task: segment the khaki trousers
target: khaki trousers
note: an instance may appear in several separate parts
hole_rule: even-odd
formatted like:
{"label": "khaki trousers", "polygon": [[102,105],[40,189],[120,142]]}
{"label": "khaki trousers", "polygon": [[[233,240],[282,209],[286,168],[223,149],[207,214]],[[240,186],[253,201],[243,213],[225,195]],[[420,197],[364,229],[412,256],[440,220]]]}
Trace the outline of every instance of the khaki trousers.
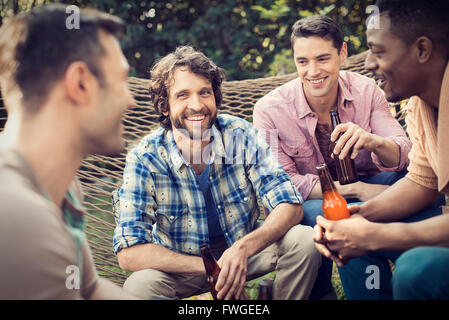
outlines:
{"label": "khaki trousers", "polygon": [[[247,279],[250,280],[276,270],[276,276],[273,286],[273,299],[278,300],[291,300],[308,299],[316,278],[322,259],[314,244],[313,237],[313,230],[310,226],[296,225],[289,230],[282,238],[248,259]],[[144,299],[179,299],[203,293],[208,291],[206,276],[174,274],[151,269],[145,269],[133,273],[124,283],[124,290]]]}

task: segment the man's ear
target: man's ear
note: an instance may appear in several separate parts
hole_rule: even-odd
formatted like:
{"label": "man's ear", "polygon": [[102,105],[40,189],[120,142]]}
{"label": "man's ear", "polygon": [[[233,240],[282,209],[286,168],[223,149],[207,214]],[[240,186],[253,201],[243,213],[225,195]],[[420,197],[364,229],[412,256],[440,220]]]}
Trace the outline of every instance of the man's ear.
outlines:
{"label": "man's ear", "polygon": [[91,94],[93,89],[96,84],[96,80],[95,76],[91,73],[87,65],[84,62],[78,61],[72,63],[67,69],[65,73],[63,78],[64,84],[66,91],[67,97],[71,100],[76,104],[84,104],[89,103],[91,98]]}
{"label": "man's ear", "polygon": [[346,59],[348,54],[347,48],[347,44],[348,43],[344,42],[343,41],[342,46],[340,50],[339,57],[340,55],[340,63],[344,63]]}
{"label": "man's ear", "polygon": [[433,47],[432,40],[425,36],[422,36],[417,39],[416,38],[415,44],[417,61],[422,64],[428,62],[431,57],[433,49],[435,49]]}

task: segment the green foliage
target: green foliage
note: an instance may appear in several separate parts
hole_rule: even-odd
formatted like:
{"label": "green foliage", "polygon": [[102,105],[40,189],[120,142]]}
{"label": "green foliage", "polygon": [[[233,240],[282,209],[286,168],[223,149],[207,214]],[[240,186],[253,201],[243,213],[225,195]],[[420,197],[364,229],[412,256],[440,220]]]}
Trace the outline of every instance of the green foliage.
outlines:
{"label": "green foliage", "polygon": [[293,58],[293,54],[291,49],[282,49],[281,52],[275,54],[273,61],[269,66],[268,76],[277,76],[284,75],[292,73],[296,71],[295,64]]}
{"label": "green foliage", "polygon": [[368,0],[217,0],[121,1],[111,0],[79,0],[71,1],[49,0],[0,0],[0,18],[50,2],[62,2],[83,7],[93,7],[117,15],[127,22],[127,36],[123,43],[124,51],[131,65],[131,75],[147,78],[149,69],[155,61],[180,45],[191,45],[202,51],[227,71],[228,80],[235,80],[261,77],[289,72],[292,64],[287,62],[289,55],[291,26],[299,18],[316,14],[328,15],[337,21],[341,26],[349,48],[349,54],[354,54],[365,50],[365,8],[374,1]]}

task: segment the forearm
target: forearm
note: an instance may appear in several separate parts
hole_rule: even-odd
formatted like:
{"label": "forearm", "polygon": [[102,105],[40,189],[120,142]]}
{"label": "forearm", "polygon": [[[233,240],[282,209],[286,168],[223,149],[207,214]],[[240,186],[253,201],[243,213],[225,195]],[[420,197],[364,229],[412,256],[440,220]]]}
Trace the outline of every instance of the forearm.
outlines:
{"label": "forearm", "polygon": [[372,199],[361,205],[361,214],[370,221],[386,222],[395,221],[400,221],[415,214],[428,207],[437,199],[440,194],[435,190],[428,189],[418,184],[407,178],[403,178]]}
{"label": "forearm", "polygon": [[420,246],[438,246],[449,247],[449,214],[444,214],[417,222],[409,223],[400,223],[376,224],[376,228],[375,235],[376,241],[373,245],[372,250],[406,250]]}
{"label": "forearm", "polygon": [[400,160],[400,149],[398,145],[393,141],[389,139],[380,136],[376,136],[378,143],[377,147],[373,151],[384,166],[387,168],[398,167]]}
{"label": "forearm", "polygon": [[322,193],[321,186],[319,181],[317,181],[312,189],[312,190],[309,195],[307,199],[322,199]]}
{"label": "forearm", "polygon": [[271,213],[267,217],[261,227],[258,228],[233,244],[245,249],[249,257],[259,252],[283,236],[293,226],[299,223],[303,218],[302,206],[295,204],[285,203],[281,203],[273,209]]}
{"label": "forearm", "polygon": [[95,289],[88,299],[91,300],[136,300],[140,298],[138,298],[130,294],[125,291],[120,287],[108,280],[100,278],[97,282],[97,285]]}
{"label": "forearm", "polygon": [[168,272],[187,274],[204,274],[205,272],[204,266],[201,258],[196,256],[192,256],[178,253],[158,245],[149,243],[147,244],[140,244],[127,248],[121,250],[117,255],[121,268],[130,271],[136,271],[146,269],[153,269]]}

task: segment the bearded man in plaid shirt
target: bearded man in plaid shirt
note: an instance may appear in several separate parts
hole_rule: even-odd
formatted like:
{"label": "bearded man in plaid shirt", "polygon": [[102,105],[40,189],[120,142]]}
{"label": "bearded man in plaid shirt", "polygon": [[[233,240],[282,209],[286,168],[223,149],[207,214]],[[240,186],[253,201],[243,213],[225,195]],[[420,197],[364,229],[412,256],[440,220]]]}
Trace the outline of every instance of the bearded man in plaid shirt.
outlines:
{"label": "bearded man in plaid shirt", "polygon": [[[219,299],[243,299],[247,297],[244,288],[246,281],[276,270],[273,293],[275,299],[308,299],[322,260],[314,245],[311,227],[299,225],[303,216],[301,204],[303,200],[288,176],[273,157],[268,146],[250,123],[237,117],[216,113],[222,101],[221,85],[225,73],[202,53],[186,46],[177,49],[157,62],[152,70],[150,95],[162,126],[145,137],[128,153],[120,195],[120,209],[114,236],[114,246],[121,268],[133,272],[124,285],[125,290],[145,299],[178,299],[208,291],[205,270],[200,254],[200,246],[205,244],[211,247],[221,269],[216,286]],[[264,221],[259,222],[258,195],[268,215]]]}

